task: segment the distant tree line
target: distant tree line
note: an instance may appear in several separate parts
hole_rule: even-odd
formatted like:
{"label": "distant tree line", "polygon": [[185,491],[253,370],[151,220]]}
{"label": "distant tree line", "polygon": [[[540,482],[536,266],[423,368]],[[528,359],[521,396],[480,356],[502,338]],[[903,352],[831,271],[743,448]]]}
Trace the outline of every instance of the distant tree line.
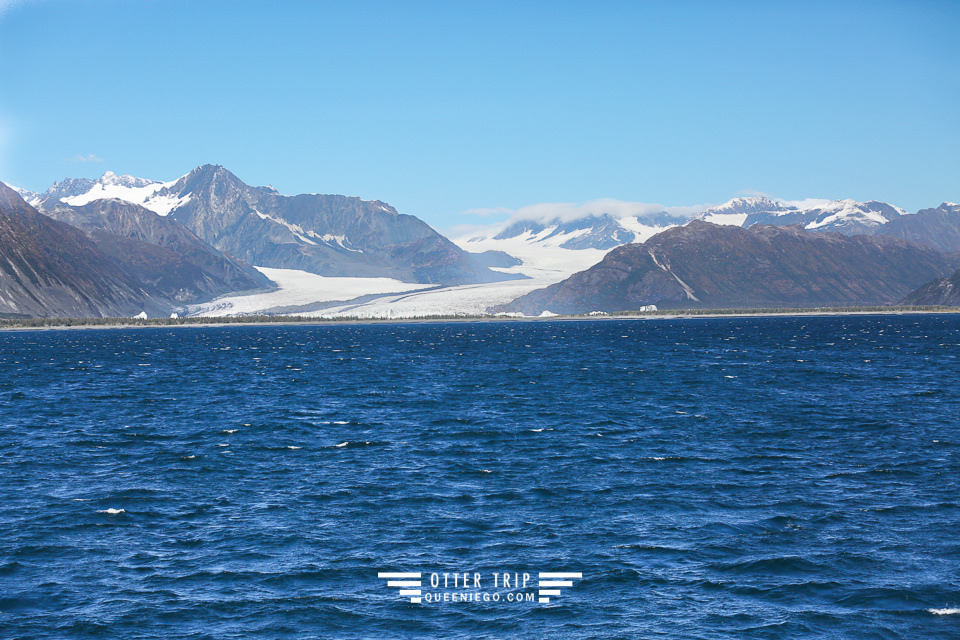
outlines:
{"label": "distant tree line", "polygon": [[349,316],[330,318],[301,316],[256,315],[213,317],[155,318],[150,319],[132,318],[40,318],[0,316],[0,329],[16,329],[78,327],[149,327],[248,324],[316,324],[359,323],[435,322],[450,321],[511,321],[569,319],[674,316],[755,315],[811,315],[833,313],[959,313],[960,308],[943,306],[866,306],[862,307],[775,308],[691,309],[661,309],[654,311],[622,311],[605,314],[558,315],[547,318],[521,317],[506,317],[487,315],[427,315],[398,319]]}

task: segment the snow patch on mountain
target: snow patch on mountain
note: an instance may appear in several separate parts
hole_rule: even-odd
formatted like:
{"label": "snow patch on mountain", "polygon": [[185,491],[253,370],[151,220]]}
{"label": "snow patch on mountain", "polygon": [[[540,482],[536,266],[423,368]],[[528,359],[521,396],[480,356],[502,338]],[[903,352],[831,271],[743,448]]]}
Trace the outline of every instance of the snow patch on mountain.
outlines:
{"label": "snow patch on mountain", "polygon": [[320,234],[313,230],[308,229],[304,229],[301,225],[292,223],[287,221],[255,210],[256,215],[262,219],[267,220],[284,227],[290,231],[295,237],[306,244],[317,245],[317,241],[349,251],[357,253],[363,253],[363,249],[357,249],[347,245],[349,242],[345,235],[324,234]]}
{"label": "snow patch on mountain", "polygon": [[358,249],[348,246],[348,241],[345,235],[323,234],[322,236],[311,230],[311,236],[318,237],[328,244],[335,244],[348,251],[359,253],[363,253],[363,249]]}
{"label": "snow patch on mountain", "polygon": [[[838,224],[844,221],[853,220],[867,224],[874,223],[878,226],[884,224],[894,217],[907,214],[907,212],[891,205],[883,205],[883,203],[862,203],[848,199],[835,201],[812,210],[818,211],[817,218],[805,226],[806,229],[815,229]],[[891,215],[890,209],[896,212],[896,216]]]}
{"label": "snow patch on mountain", "polygon": [[710,213],[703,217],[704,221],[715,224],[742,227],[750,215],[747,213]]}
{"label": "snow patch on mountain", "polygon": [[[645,223],[638,217],[625,217],[617,219],[617,223],[627,231],[633,233],[633,237],[632,242],[639,243],[644,242],[651,237],[664,230],[677,225],[675,224],[653,226]],[[677,224],[682,220],[678,219]]]}
{"label": "snow patch on mountain", "polygon": [[179,196],[168,191],[178,181],[163,182],[126,175],[117,175],[108,170],[96,181],[74,180],[56,184],[46,194],[58,196],[61,202],[73,206],[82,206],[96,200],[107,199],[117,199],[140,205],[162,216],[167,216],[175,209],[187,203],[190,198],[189,194]]}
{"label": "snow patch on mountain", "polygon": [[267,220],[284,227],[290,231],[294,236],[303,242],[312,245],[317,245],[317,243],[306,236],[307,233],[313,234],[315,232],[305,230],[299,225],[293,224],[281,219],[263,213],[259,211],[255,211],[256,215],[262,219]]}

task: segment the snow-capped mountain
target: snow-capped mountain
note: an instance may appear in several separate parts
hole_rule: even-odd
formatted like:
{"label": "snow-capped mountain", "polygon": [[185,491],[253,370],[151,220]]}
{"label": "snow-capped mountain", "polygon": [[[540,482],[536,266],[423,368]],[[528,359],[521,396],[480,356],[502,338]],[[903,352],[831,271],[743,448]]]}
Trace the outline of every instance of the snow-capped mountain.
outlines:
{"label": "snow-capped mountain", "polygon": [[777,226],[799,224],[808,230],[827,231],[837,231],[848,235],[876,233],[883,224],[907,214],[904,210],[889,204],[877,201],[859,202],[848,199],[832,201],[820,200],[807,200],[795,203],[773,199],[763,196],[735,198],[721,205],[704,209],[698,217],[702,220],[716,224],[741,226],[747,228],[757,224],[764,224]]}
{"label": "snow-capped mountain", "polygon": [[[456,313],[483,313],[530,291],[556,283],[598,264],[608,252],[621,245],[642,243],[663,232],[698,220],[737,227],[797,225],[811,232],[833,231],[848,235],[890,235],[944,251],[960,251],[960,207],[945,204],[913,215],[883,202],[844,200],[789,201],[760,196],[735,198],[721,205],[678,208],[601,199],[579,204],[552,203],[523,207],[505,222],[453,235],[453,243],[414,217],[401,214],[384,202],[343,196],[310,194],[286,196],[269,187],[251,187],[221,166],[204,165],[173,181],[165,182],[105,173],[100,179],[63,180],[41,195],[19,191],[42,209],[68,206],[86,211],[61,211],[63,220],[73,223],[82,212],[84,224],[92,228],[102,212],[120,210],[107,204],[120,199],[183,226],[227,256],[256,266],[279,286],[255,295],[235,295],[193,305],[189,313],[219,315],[256,312],[399,317]],[[131,228],[133,218],[125,216],[123,229]]]}
{"label": "snow-capped mountain", "polygon": [[610,202],[609,207],[615,213],[606,213],[601,202],[575,206],[586,211],[584,215],[564,211],[562,215],[551,215],[552,205],[546,207],[547,211],[537,211],[528,216],[522,211],[506,222],[477,229],[454,237],[453,241],[465,250],[473,252],[498,251],[519,259],[521,263],[513,271],[533,277],[562,278],[596,264],[609,250],[624,244],[641,242],[666,229],[689,222],[691,216],[645,205],[639,208]]}
{"label": "snow-capped mountain", "polygon": [[105,199],[120,199],[176,220],[218,250],[259,267],[297,269],[324,276],[345,277],[387,277],[415,283],[448,284],[510,280],[521,276],[494,271],[488,267],[515,263],[506,256],[492,254],[477,256],[468,254],[415,217],[401,214],[384,202],[337,195],[304,194],[286,197],[271,187],[250,187],[222,166],[204,165],[176,180],[166,182],[106,173],[100,179],[68,179],[56,184],[39,197],[39,206],[51,208],[55,202],[79,207]]}
{"label": "snow-capped mountain", "polygon": [[454,242],[467,251],[501,251],[519,259],[522,264],[513,270],[529,275],[564,277],[597,264],[609,250],[622,245],[644,242],[655,235],[698,219],[720,225],[732,225],[746,228],[761,224],[778,226],[799,225],[811,231],[838,231],[847,235],[876,233],[886,222],[907,215],[902,209],[880,202],[810,200],[791,202],[760,196],[735,198],[723,204],[709,207],[673,208],[615,201],[596,201],[579,205],[537,205],[517,211],[507,222],[474,230],[454,237]]}
{"label": "snow-capped mountain", "polygon": [[149,284],[139,280],[98,246],[97,242],[75,227],[40,214],[16,192],[0,182],[0,303],[0,317],[78,317],[131,316],[146,310],[152,314],[169,313],[170,302],[155,290],[147,290]]}
{"label": "snow-capped mountain", "polygon": [[620,209],[633,208],[641,212],[627,215],[590,211],[582,215],[544,216],[538,210],[541,206],[530,207],[534,215],[523,216],[521,211],[507,222],[454,238],[460,246],[471,251],[481,248],[501,250],[516,256],[516,250],[550,249],[607,251],[623,244],[643,242],[654,235],[672,227],[685,225],[697,218],[715,224],[749,227],[759,224],[780,226],[799,225],[811,231],[837,231],[848,235],[877,233],[881,226],[908,214],[904,210],[882,202],[859,202],[852,200],[808,200],[793,203],[764,196],[736,197],[717,206],[681,209],[671,209],[633,203],[617,203]]}
{"label": "snow-capped mountain", "polygon": [[68,178],[55,184],[37,198],[40,203],[51,198],[72,206],[84,206],[96,200],[117,199],[139,205],[162,216],[168,215],[175,209],[185,204],[189,199],[189,194],[182,196],[176,195],[170,190],[177,182],[163,182],[126,175],[117,175],[108,170],[97,180]]}
{"label": "snow-capped mountain", "polygon": [[655,215],[643,216],[625,216],[619,217],[609,214],[591,214],[584,217],[568,220],[557,218],[545,220],[521,219],[507,225],[492,237],[496,240],[508,240],[522,237],[528,241],[574,250],[587,249],[609,249],[628,243],[641,242],[664,229],[687,222],[687,218],[671,215],[664,211]]}
{"label": "snow-capped mountain", "polygon": [[26,202],[32,206],[35,204],[38,199],[40,194],[26,189],[4,183],[7,188],[11,189],[15,192]]}
{"label": "snow-capped mountain", "polygon": [[523,296],[499,310],[526,314],[610,312],[634,310],[653,305],[663,308],[735,308],[892,305],[926,281],[952,273],[955,261],[940,252],[895,238],[879,236],[809,233],[796,226],[757,225],[748,229],[733,225],[717,225],[697,220],[685,226],[672,228],[642,243],[622,246],[610,251],[600,263],[561,282]]}

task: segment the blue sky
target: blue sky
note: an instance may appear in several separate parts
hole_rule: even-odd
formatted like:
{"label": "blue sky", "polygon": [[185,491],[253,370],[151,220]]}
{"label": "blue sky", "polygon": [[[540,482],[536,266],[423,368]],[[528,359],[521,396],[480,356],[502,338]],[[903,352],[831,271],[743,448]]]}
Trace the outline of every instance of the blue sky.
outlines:
{"label": "blue sky", "polygon": [[502,211],[545,202],[582,202],[602,198],[676,205],[714,204],[745,193],[764,192],[783,199],[830,198],[880,199],[911,210],[960,198],[960,2],[231,2],[158,0],[0,0],[0,180],[38,191],[67,176],[95,177],[107,170],[169,181],[203,163],[222,164],[250,184],[271,184],[284,193],[339,193],[383,200],[440,228],[479,220],[471,211]]}

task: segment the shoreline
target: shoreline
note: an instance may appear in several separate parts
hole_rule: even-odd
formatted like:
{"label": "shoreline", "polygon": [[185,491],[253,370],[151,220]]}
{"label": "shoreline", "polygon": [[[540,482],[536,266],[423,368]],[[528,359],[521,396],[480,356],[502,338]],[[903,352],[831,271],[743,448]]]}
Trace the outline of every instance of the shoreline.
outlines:
{"label": "shoreline", "polygon": [[709,319],[728,318],[849,316],[868,315],[920,315],[960,313],[960,307],[872,307],[856,308],[836,307],[838,308],[774,309],[768,311],[761,309],[701,310],[664,310],[638,313],[620,312],[603,315],[568,315],[516,317],[492,316],[443,316],[400,318],[368,318],[352,317],[331,319],[284,316],[233,316],[217,318],[192,318],[139,320],[119,318],[59,319],[0,319],[0,331],[29,331],[103,329],[187,328],[202,328],[268,326],[314,326],[392,324],[427,324],[481,322],[521,322],[643,320]]}

